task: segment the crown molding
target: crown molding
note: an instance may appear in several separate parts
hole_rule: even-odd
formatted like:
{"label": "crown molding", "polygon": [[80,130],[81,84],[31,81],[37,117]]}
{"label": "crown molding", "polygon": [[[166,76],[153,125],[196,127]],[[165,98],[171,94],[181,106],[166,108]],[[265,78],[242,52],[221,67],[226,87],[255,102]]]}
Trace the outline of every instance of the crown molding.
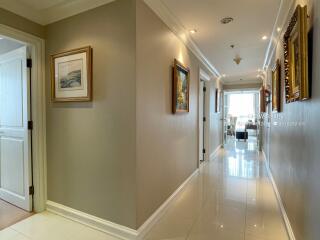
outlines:
{"label": "crown molding", "polygon": [[115,1],[116,0],[85,0],[69,1],[41,10],[36,9],[16,1],[8,0],[1,0],[0,7],[23,17],[28,19],[41,25],[46,25],[80,13]]}
{"label": "crown molding", "polygon": [[[273,30],[268,47],[266,53],[264,62],[263,69],[265,69],[269,68],[272,61],[272,58],[279,43],[285,31],[287,26],[290,13],[293,12],[294,8],[296,4],[296,1],[290,1],[290,5],[286,6],[284,6],[284,0],[281,0],[280,8],[279,9],[276,20],[274,25]],[[286,16],[285,17],[281,23],[279,17],[284,14]],[[278,34],[277,29],[280,26],[281,30]],[[288,9],[287,12],[283,13],[283,9]]]}
{"label": "crown molding", "polygon": [[144,0],[144,1],[158,16],[170,29],[187,47],[203,64],[211,73],[213,76],[218,78],[222,76],[220,74],[219,72],[210,62],[201,51],[197,45],[194,41],[190,36],[188,31],[187,31],[183,25],[165,5],[161,0]]}

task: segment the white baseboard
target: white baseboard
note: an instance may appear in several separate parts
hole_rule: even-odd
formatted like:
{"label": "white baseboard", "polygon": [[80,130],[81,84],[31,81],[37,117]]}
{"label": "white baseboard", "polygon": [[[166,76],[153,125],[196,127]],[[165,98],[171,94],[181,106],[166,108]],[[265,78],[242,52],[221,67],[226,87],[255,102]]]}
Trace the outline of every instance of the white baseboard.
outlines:
{"label": "white baseboard", "polygon": [[287,232],[289,236],[290,240],[296,240],[293,230],[291,226],[290,221],[288,217],[285,209],[277,186],[274,179],[270,168],[267,163],[266,156],[265,152],[263,150],[262,152],[264,159],[264,161],[267,171],[269,177],[273,187],[273,189],[276,195],[277,201],[279,205],[283,219],[285,223]]}
{"label": "white baseboard", "polygon": [[196,169],[180,186],[154,213],[146,220],[144,224],[139,227],[138,232],[138,239],[142,239],[148,232],[159,220],[165,213],[166,211],[173,202],[175,198],[195,176],[199,174],[199,169]]}
{"label": "white baseboard", "polygon": [[102,219],[94,216],[71,208],[51,201],[47,201],[47,211],[54,213],[85,225],[124,240],[133,240],[142,239],[148,232],[159,220],[161,218],[172,203],[175,198],[185,187],[191,180],[194,177],[199,173],[199,168],[193,172],[167,200],[146,220],[144,224],[140,226],[138,230],[136,230]]}
{"label": "white baseboard", "polygon": [[215,159],[218,154],[219,150],[222,148],[222,144],[220,144],[215,150],[214,152],[210,154],[210,160],[209,158],[210,161]]}
{"label": "white baseboard", "polygon": [[51,212],[64,217],[80,223],[95,229],[106,233],[118,238],[125,240],[133,240],[137,239],[137,235],[138,235],[137,231],[127,227],[105,220],[86,213],[82,212],[60,204],[51,201],[47,201],[47,211]]}

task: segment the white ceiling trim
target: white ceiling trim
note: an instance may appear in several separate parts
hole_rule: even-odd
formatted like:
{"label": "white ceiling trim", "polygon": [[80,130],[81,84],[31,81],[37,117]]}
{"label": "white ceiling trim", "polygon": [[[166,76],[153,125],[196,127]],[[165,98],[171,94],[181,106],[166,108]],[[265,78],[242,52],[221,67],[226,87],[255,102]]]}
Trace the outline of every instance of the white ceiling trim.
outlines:
{"label": "white ceiling trim", "polygon": [[16,14],[26,18],[42,25],[46,25],[80,13],[106,4],[107,4],[116,0],[87,0],[67,1],[61,4],[42,10],[37,10],[33,8],[15,1],[9,0],[2,0],[0,6],[1,7]]}
{"label": "white ceiling trim", "polygon": [[253,84],[262,84],[262,79],[261,79],[257,81],[243,80],[239,82],[224,82],[224,85],[229,85],[227,86],[234,85],[238,85]]}
{"label": "white ceiling trim", "polygon": [[170,11],[160,0],[144,0],[147,5],[154,11],[179,39],[183,40],[182,41],[190,50],[208,69],[215,77],[220,78],[221,76],[219,72],[208,60],[201,51],[197,45],[189,35],[189,33],[185,28],[183,25]]}
{"label": "white ceiling trim", "polygon": [[[288,23],[289,15],[293,10],[297,2],[293,0],[289,6],[284,6],[283,1],[283,0],[281,2],[277,17],[270,40],[266,53],[265,58],[263,69],[265,69],[269,68],[275,51],[278,45],[286,30],[286,27]],[[282,23],[279,22],[279,16],[283,13],[283,9],[287,9],[287,12],[285,13],[285,17]],[[281,28],[281,32],[279,34],[277,31],[278,26],[279,27]]]}

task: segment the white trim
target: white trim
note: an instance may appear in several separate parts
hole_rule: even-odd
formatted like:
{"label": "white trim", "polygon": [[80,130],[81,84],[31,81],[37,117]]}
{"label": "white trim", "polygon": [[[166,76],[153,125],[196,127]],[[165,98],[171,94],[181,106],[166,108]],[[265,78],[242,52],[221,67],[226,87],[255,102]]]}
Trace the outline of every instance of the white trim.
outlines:
{"label": "white trim", "polygon": [[42,25],[46,25],[75,15],[106,4],[113,2],[115,0],[88,0],[66,1],[48,8],[41,9],[37,9],[20,2],[9,0],[2,0],[0,7],[1,7],[9,11],[26,18],[32,21]]}
{"label": "white trim", "polygon": [[2,35],[25,44],[31,47],[31,57],[33,61],[32,74],[32,84],[31,88],[32,94],[31,102],[32,108],[32,119],[34,123],[34,128],[32,132],[33,154],[33,178],[35,191],[34,198],[34,212],[40,212],[45,210],[45,206],[47,194],[46,167],[46,110],[45,87],[45,43],[43,39],[7,26],[0,24],[0,35]]}
{"label": "white trim", "polygon": [[95,229],[106,233],[121,239],[124,240],[131,240],[142,239],[148,232],[159,220],[162,217],[173,202],[176,197],[186,186],[199,172],[199,169],[196,169],[164,203],[146,220],[142,226],[137,230],[132,229],[94,216],[71,208],[51,201],[47,201],[47,211],[51,212],[64,217],[80,223]]}
{"label": "white trim", "polygon": [[125,240],[137,239],[137,231],[127,227],[105,220],[83,212],[79,211],[63,205],[51,201],[47,201],[47,211],[51,212],[64,217],[80,223],[95,229],[109,234],[115,237]]}
{"label": "white trim", "polygon": [[173,202],[173,201],[176,197],[186,186],[195,176],[199,174],[199,169],[196,169],[180,186],[155,212],[144,222],[144,224],[139,227],[137,231],[138,231],[138,239],[142,239],[148,232],[159,220],[162,217]]}
{"label": "white trim", "polygon": [[172,31],[189,49],[199,60],[199,61],[203,63],[205,67],[207,67],[210,72],[216,77],[221,77],[221,75],[218,71],[210,62],[201,51],[197,45],[193,40],[189,34],[189,32],[185,29],[183,25],[170,11],[163,3],[162,1],[156,0],[144,0],[145,2]]}
{"label": "white trim", "polygon": [[262,152],[264,159],[265,166],[267,170],[268,175],[273,187],[273,189],[275,193],[281,212],[283,219],[285,223],[286,229],[290,240],[294,240],[296,239],[288,217],[282,200],[277,186],[274,179],[270,168],[267,163],[266,159],[266,155],[264,151],[262,151]]}
{"label": "white trim", "polygon": [[206,81],[210,81],[211,79],[211,78],[201,67],[199,72],[200,78],[200,80]]}
{"label": "white trim", "polygon": [[222,144],[220,144],[215,150],[214,152],[210,154],[210,161],[214,160],[217,156],[219,152],[222,147]]}

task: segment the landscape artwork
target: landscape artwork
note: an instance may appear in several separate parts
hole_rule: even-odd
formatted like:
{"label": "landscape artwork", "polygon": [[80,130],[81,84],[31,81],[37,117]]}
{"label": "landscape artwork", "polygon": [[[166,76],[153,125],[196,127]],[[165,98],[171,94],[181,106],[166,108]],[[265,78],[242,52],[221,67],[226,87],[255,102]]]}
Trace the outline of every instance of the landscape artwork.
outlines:
{"label": "landscape artwork", "polygon": [[52,89],[52,102],[68,102],[91,101],[92,99],[92,51],[91,47],[85,47],[51,55],[51,73],[52,77],[51,81]]}
{"label": "landscape artwork", "polygon": [[173,113],[182,112],[189,112],[189,83],[190,73],[189,69],[183,66],[179,61],[175,60],[174,62],[173,75]]}
{"label": "landscape artwork", "polygon": [[83,88],[82,81],[82,69],[83,63],[82,59],[77,59],[79,60],[74,60],[66,62],[60,63],[58,65],[58,69],[59,87],[60,89],[69,90],[79,89]]}

